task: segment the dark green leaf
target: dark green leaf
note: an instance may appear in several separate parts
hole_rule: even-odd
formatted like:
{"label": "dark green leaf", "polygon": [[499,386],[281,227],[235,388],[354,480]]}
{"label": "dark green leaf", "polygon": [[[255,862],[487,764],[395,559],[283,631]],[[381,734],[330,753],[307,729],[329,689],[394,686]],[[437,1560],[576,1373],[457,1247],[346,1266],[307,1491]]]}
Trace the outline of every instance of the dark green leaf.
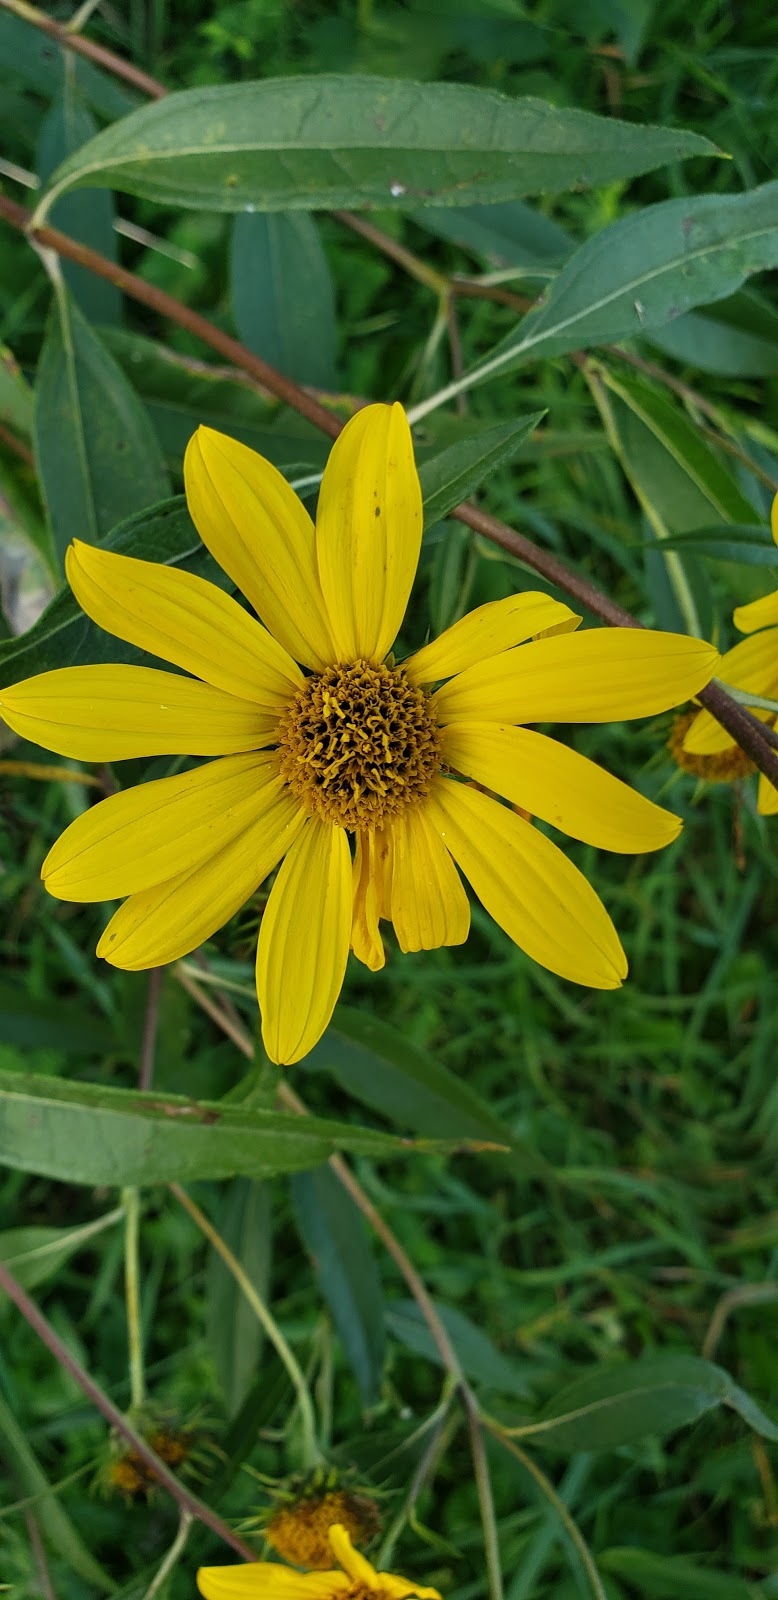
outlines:
{"label": "dark green leaf", "polygon": [[292,1195],[302,1239],[314,1262],[321,1287],[355,1376],[363,1405],[369,1406],[378,1401],[383,1370],[385,1341],[383,1298],[377,1269],[366,1238],[364,1222],[354,1203],[326,1165],[294,1176],[291,1181]]}
{"label": "dark green leaf", "polygon": [[778,311],[762,296],[752,289],[745,289],[697,312],[690,312],[652,333],[648,342],[668,355],[701,371],[730,377],[753,378],[778,375]]}
{"label": "dark green leaf", "polygon": [[[234,1276],[227,1268],[220,1254],[210,1246],[207,1271],[207,1339],[222,1392],[227,1416],[231,1419],[238,1412],[253,1384],[264,1338],[262,1328]],[[241,1265],[262,1299],[266,1299],[270,1264],[272,1212],[269,1191],[265,1184],[246,1178],[235,1178],[228,1187],[219,1227],[220,1235]]]}
{"label": "dark green leaf", "polygon": [[[499,1392],[525,1398],[529,1392],[524,1370],[521,1365],[502,1354],[483,1331],[460,1311],[435,1300],[435,1307],[455,1348],[465,1375],[473,1381]],[[416,1303],[402,1300],[392,1302],[386,1313],[387,1327],[404,1345],[438,1364],[442,1358]]]}
{"label": "dark green leaf", "polygon": [[145,411],[118,366],[62,287],[57,292],[37,374],[35,424],[36,452],[56,548],[60,560],[74,535],[90,543],[100,543],[117,523],[169,494],[167,472]]}
{"label": "dark green leaf", "polygon": [[0,1456],[4,1457],[23,1498],[34,1497],[36,1518],[48,1548],[85,1581],[103,1593],[112,1593],[117,1586],[92,1556],[60,1503],[13,1413],[0,1395]]}
{"label": "dark green leaf", "polygon": [[3,10],[0,14],[0,56],[4,77],[10,72],[16,74],[23,82],[48,99],[53,99],[62,92],[65,79],[64,59],[67,54],[67,69],[83,99],[99,114],[108,119],[121,118],[138,106],[139,97],[122,86],[115,77],[102,71],[80,56],[65,51],[27,22]]}
{"label": "dark green leaf", "polygon": [[545,414],[541,411],[478,431],[421,463],[419,471],[424,503],[424,525],[428,527],[441,520],[456,506],[475,492],[488,477],[501,467],[511,462]]}
{"label": "dark green leaf", "polygon": [[767,1439],[778,1440],[778,1428],[734,1381],[724,1369],[696,1356],[675,1355],[645,1359],[602,1368],[564,1387],[540,1419],[522,1429],[522,1436],[531,1437],[541,1443],[569,1452],[612,1449],[650,1435],[666,1436],[722,1404],[738,1412],[749,1427]]}
{"label": "dark green leaf", "polygon": [[778,569],[778,550],[767,525],[744,524],[695,529],[667,537],[663,542],[664,549],[675,548],[682,552],[689,551],[715,559]]}
{"label": "dark green leaf", "polygon": [[[74,1053],[88,1057],[111,1049],[116,1042],[108,1026],[85,1008],[71,1001],[64,1012],[60,1001],[35,998],[25,993],[18,984],[0,983],[0,1042],[27,1050],[52,1048],[64,1054]],[[0,643],[0,652],[5,648],[6,640]]]}
{"label": "dark green leaf", "polygon": [[161,1096],[19,1073],[0,1074],[0,1160],[13,1168],[80,1184],[142,1185],[241,1175],[256,1177],[318,1165],[339,1149],[380,1156],[399,1154],[411,1147],[408,1142],[366,1129],[330,1121],[191,1100],[177,1096]]}
{"label": "dark green leaf", "polygon": [[412,214],[415,222],[433,235],[444,238],[483,259],[495,268],[516,266],[530,273],[558,267],[573,252],[574,240],[560,225],[521,201],[508,201],[503,204],[428,208]]}
{"label": "dark green leaf", "polygon": [[456,83],[418,83],[354,75],[313,75],[197,88],[174,93],[106,129],[55,173],[45,204],[67,189],[84,185],[106,185],[160,202],[226,211],[385,206],[414,210],[421,206],[496,202],[536,193],[605,184],[695,154],[714,154],[716,148],[698,134],[621,122],[531,99],[510,99],[492,91]]}
{"label": "dark green leaf", "polygon": [[334,389],[337,333],[333,282],[315,223],[309,214],[301,212],[239,215],[234,224],[231,257],[232,308],[237,331],[243,343],[293,380],[323,389]]}
{"label": "dark green leaf", "polygon": [[[84,663],[144,659],[131,649],[92,624],[79,607],[69,587],[65,585],[27,634],[0,642],[0,687],[57,667]],[[174,565],[189,565],[200,560],[202,546],[192,523],[183,497],[176,497],[127,520],[114,529],[102,543],[104,547],[139,558]]]}
{"label": "dark green leaf", "polygon": [[[61,95],[52,106],[42,125],[38,142],[37,171],[44,186],[58,165],[96,135],[99,126],[68,80]],[[51,224],[114,262],[117,260],[114,199],[109,190],[102,189],[88,193],[81,192],[66,196],[52,209]],[[121,293],[110,281],[63,257],[60,265],[65,282],[84,315],[92,322],[113,323],[120,321],[122,305]]]}
{"label": "dark green leaf", "polygon": [[755,1600],[760,1589],[734,1573],[717,1570],[685,1556],[664,1555],[637,1547],[614,1547],[598,1555],[598,1564],[603,1572],[624,1578],[636,1594],[649,1600],[708,1600]]}
{"label": "dark green leaf", "polygon": [[28,438],[32,434],[34,398],[32,390],[26,381],[11,351],[0,345],[0,422],[7,423],[16,434]]}
{"label": "dark green leaf", "polygon": [[537,308],[473,370],[472,382],[513,369],[526,361],[622,340],[668,323],[698,305],[732,295],[749,275],[778,264],[778,185],[778,180],[740,195],[710,195],[666,201],[642,209],[601,230],[569,259]]}

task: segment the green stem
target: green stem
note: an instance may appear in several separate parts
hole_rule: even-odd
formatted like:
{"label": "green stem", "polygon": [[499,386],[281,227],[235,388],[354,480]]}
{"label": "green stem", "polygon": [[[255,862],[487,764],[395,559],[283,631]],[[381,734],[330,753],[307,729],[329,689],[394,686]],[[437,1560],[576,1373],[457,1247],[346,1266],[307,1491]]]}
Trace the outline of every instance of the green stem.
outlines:
{"label": "green stem", "polygon": [[173,1569],[184,1549],[188,1539],[193,1520],[192,1514],[182,1507],[180,1514],[179,1527],[175,1538],[164,1558],[161,1565],[143,1596],[143,1600],[152,1600],[160,1591],[166,1579]]}
{"label": "green stem", "polygon": [[125,1290],[131,1396],[131,1405],[133,1412],[141,1410],[146,1400],[143,1352],[143,1344],[140,1309],[139,1272],[139,1216],[140,1212],[139,1191],[134,1187],[126,1187],[121,1194],[126,1216],[125,1233]]}
{"label": "green stem", "polygon": [[553,1507],[564,1527],[579,1556],[592,1590],[595,1600],[607,1600],[607,1596],[593,1558],[577,1524],[551,1482],[530,1456],[517,1445],[505,1434],[499,1424],[484,1420],[485,1424],[502,1445],[520,1462],[534,1479],[544,1496]]}
{"label": "green stem", "polygon": [[300,1412],[303,1441],[303,1463],[306,1468],[317,1464],[323,1457],[318,1443],[315,1416],[309,1390],[298,1362],[273,1316],[238,1260],[206,1216],[181,1186],[174,1182],[169,1185],[171,1191],[219,1254],[237,1283],[279,1356],[294,1386]]}
{"label": "green stem", "polygon": [[491,1481],[481,1419],[475,1403],[468,1395],[464,1398],[484,1541],[490,1600],[503,1600],[503,1582],[499,1543]]}

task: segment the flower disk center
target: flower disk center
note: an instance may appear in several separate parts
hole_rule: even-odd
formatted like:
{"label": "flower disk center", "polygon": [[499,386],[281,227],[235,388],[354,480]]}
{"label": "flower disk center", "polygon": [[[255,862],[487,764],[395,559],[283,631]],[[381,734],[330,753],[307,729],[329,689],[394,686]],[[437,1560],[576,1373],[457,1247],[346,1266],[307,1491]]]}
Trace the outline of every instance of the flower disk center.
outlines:
{"label": "flower disk center", "polygon": [[279,738],[281,771],[293,792],[309,811],[349,830],[378,827],[426,795],[442,763],[440,736],[429,697],[413,685],[402,670],[359,660],[349,665],[332,667],[307,679],[280,721]]}

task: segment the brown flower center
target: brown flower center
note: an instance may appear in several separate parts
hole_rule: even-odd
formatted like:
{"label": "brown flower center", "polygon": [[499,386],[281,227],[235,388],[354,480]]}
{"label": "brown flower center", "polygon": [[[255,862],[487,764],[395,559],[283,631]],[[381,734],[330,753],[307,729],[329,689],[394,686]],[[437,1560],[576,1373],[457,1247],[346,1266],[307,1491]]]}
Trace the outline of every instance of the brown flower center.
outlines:
{"label": "brown flower center", "polygon": [[296,797],[313,813],[348,829],[379,826],[425,796],[442,763],[440,736],[429,697],[411,683],[401,668],[391,668],[360,659],[349,665],[332,667],[307,679],[280,720],[279,737],[281,771]]}
{"label": "brown flower center", "polygon": [[748,776],[756,770],[753,763],[740,746],[736,744],[722,751],[708,754],[691,752],[683,748],[684,738],[700,713],[694,710],[676,716],[666,745],[676,763],[682,770],[713,782],[731,782]]}

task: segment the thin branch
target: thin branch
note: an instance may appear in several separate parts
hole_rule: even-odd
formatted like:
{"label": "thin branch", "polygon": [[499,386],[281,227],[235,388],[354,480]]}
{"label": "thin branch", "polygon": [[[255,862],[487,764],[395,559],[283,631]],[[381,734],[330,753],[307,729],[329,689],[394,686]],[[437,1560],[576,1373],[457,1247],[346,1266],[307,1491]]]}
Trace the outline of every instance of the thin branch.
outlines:
{"label": "thin branch", "polygon": [[23,0],[0,0],[2,8],[54,39],[63,47],[80,55],[125,81],[140,92],[154,99],[163,97],[167,92],[157,81],[108,49],[76,33]]}
{"label": "thin branch", "polygon": [[138,1087],[142,1092],[150,1089],[152,1083],[159,1018],[159,1008],[163,971],[163,967],[152,968],[149,974],[147,1000],[141,1052]]}
{"label": "thin branch", "polygon": [[519,1461],[534,1479],[544,1496],[554,1508],[577,1551],[590,1583],[595,1600],[607,1600],[605,1590],[589,1548],[568,1508],[545,1473],[540,1469],[531,1456],[505,1435],[497,1424],[493,1424],[485,1419],[485,1424],[502,1445]]}
{"label": "thin branch", "polygon": [[69,1374],[113,1429],[125,1438],[133,1452],[145,1465],[153,1477],[171,1495],[178,1505],[207,1526],[223,1541],[249,1562],[257,1561],[256,1553],[216,1513],[183,1485],[87,1372],[56,1332],[52,1325],[18,1282],[4,1263],[0,1262],[0,1286],[13,1302],[65,1372]]}
{"label": "thin branch", "polygon": [[34,466],[34,457],[31,449],[8,428],[0,422],[0,443],[10,450],[28,466]]}
{"label": "thin branch", "polygon": [[37,1570],[37,1575],[44,1600],[57,1600],[48,1565],[45,1548],[37,1520],[32,1510],[28,1509],[24,1514],[29,1536],[31,1549]]}
{"label": "thin branch", "polygon": [[146,1591],[143,1600],[152,1600],[160,1591],[167,1578],[175,1566],[187,1543],[193,1520],[192,1515],[183,1507],[180,1513],[179,1527],[174,1540]]}

